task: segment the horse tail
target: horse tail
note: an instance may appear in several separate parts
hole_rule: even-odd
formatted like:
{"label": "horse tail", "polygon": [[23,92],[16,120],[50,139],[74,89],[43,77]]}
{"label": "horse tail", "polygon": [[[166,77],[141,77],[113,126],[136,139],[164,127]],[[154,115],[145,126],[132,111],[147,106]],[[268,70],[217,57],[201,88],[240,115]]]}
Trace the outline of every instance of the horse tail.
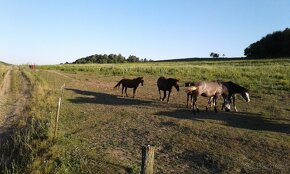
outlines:
{"label": "horse tail", "polygon": [[119,81],[114,87],[114,88],[119,87],[123,80],[123,79]]}
{"label": "horse tail", "polygon": [[187,93],[189,93],[197,89],[197,87],[196,86],[192,86],[185,89],[186,94]]}

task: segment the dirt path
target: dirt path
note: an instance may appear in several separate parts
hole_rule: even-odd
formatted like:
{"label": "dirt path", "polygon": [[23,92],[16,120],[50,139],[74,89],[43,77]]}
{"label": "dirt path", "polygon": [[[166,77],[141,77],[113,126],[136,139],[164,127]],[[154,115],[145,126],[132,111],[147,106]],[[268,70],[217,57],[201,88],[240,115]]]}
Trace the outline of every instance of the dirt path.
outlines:
{"label": "dirt path", "polygon": [[[11,67],[7,72],[4,78],[3,82],[1,86],[0,97],[0,131],[1,133],[4,129],[6,127],[15,120],[16,116],[21,115],[22,112],[25,107],[28,98],[30,97],[29,92],[29,86],[28,79],[16,68]],[[19,75],[19,77],[13,79],[17,79],[20,86],[19,88],[19,92],[13,91],[12,88],[12,83],[13,75]],[[20,73],[13,73],[13,71],[18,72]]]}

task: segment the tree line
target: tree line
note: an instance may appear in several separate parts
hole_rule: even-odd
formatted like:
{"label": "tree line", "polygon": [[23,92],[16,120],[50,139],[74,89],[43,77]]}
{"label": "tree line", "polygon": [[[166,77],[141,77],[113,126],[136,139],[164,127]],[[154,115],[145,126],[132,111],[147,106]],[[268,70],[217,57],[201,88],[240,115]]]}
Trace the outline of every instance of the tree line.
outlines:
{"label": "tree line", "polygon": [[78,59],[72,63],[74,64],[78,64],[95,63],[99,64],[112,63],[118,63],[135,62],[144,62],[153,61],[151,60],[147,60],[146,58],[142,59],[134,55],[127,56],[129,57],[127,58],[125,57],[120,54],[112,54],[106,55],[108,54],[95,54],[90,56],[89,56]]}
{"label": "tree line", "polygon": [[288,28],[287,28],[283,31],[276,31],[272,33],[267,35],[258,41],[249,45],[244,51],[244,55],[245,55],[250,58],[271,58],[286,57],[290,57],[290,29]]}

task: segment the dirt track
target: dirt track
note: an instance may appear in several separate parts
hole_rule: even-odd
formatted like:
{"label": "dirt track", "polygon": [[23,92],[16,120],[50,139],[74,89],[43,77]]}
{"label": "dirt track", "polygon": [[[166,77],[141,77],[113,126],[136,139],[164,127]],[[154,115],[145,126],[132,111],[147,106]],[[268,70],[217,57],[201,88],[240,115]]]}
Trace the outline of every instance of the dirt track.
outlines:
{"label": "dirt track", "polygon": [[[11,67],[7,72],[5,76],[1,85],[0,96],[0,132],[2,132],[4,127],[6,127],[15,120],[16,116],[20,115],[21,114],[23,110],[27,100],[29,97],[29,87],[27,78],[20,72],[17,68]],[[18,90],[12,90],[12,83],[13,75],[18,75],[19,77],[13,79],[17,79],[19,86],[20,86]]]}

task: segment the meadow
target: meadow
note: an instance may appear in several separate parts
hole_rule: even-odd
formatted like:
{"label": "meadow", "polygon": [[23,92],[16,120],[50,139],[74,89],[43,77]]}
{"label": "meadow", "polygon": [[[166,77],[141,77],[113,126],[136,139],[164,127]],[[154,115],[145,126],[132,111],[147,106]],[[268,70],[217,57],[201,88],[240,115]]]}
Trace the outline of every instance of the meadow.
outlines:
{"label": "meadow", "polygon": [[[290,105],[289,101],[290,93],[290,59],[267,59],[262,60],[194,61],[133,63],[115,64],[56,65],[46,66],[38,66],[36,72],[32,72],[25,67],[21,67],[30,81],[33,93],[28,114],[37,120],[41,120],[38,124],[47,126],[36,126],[44,136],[36,136],[35,127],[33,132],[37,138],[30,142],[36,149],[26,171],[31,173],[140,173],[141,157],[141,145],[150,144],[156,147],[154,168],[156,173],[290,173]],[[186,95],[183,87],[178,93],[174,88],[169,103],[159,101],[159,95],[157,89],[156,82],[159,76],[179,78],[181,87],[186,81],[218,80],[230,80],[250,89],[251,102],[247,103],[239,96],[237,102],[238,112],[205,112],[206,98],[200,98],[201,113],[194,114],[186,106]],[[132,99],[132,90],[128,90],[129,97],[121,97],[121,89],[112,89],[122,77],[132,78],[143,75],[145,83],[137,89],[136,98]],[[65,83],[65,87],[59,123],[59,133],[56,141],[52,141],[52,132],[56,110],[57,99],[60,95],[60,88]]]}

